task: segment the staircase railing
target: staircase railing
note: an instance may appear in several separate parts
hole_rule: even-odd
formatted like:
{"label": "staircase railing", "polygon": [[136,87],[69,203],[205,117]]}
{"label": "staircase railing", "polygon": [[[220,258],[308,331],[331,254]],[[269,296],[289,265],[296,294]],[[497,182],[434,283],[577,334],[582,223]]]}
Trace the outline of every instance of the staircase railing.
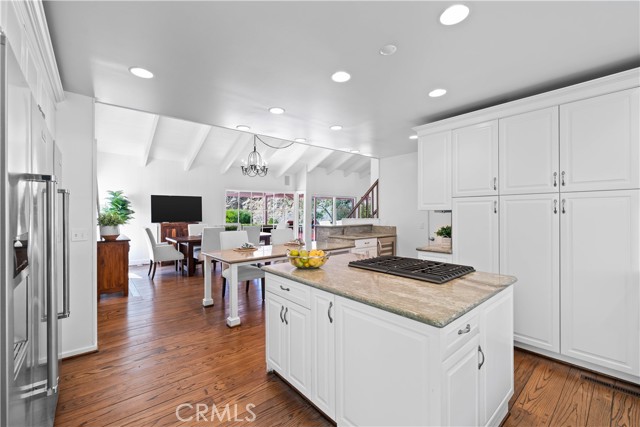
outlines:
{"label": "staircase railing", "polygon": [[362,197],[355,205],[354,207],[347,216],[347,218],[378,218],[378,180],[376,180]]}

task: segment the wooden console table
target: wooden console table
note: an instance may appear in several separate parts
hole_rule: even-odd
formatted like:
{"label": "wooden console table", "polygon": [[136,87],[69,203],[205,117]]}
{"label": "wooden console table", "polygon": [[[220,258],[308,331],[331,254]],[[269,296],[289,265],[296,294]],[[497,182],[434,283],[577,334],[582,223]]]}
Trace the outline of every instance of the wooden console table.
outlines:
{"label": "wooden console table", "polygon": [[101,293],[108,293],[123,292],[123,296],[128,296],[128,267],[130,240],[126,235],[120,235],[116,241],[107,241],[101,240],[97,242],[97,284],[98,288],[97,297],[99,300]]}

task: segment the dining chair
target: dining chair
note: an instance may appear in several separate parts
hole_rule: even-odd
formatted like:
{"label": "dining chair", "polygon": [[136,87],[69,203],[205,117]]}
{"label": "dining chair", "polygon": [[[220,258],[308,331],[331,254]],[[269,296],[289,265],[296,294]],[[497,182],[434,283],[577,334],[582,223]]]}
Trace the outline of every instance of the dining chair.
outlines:
{"label": "dining chair", "polygon": [[168,261],[174,261],[176,264],[184,259],[184,255],[182,253],[166,242],[157,243],[153,233],[150,228],[146,227],[145,228],[150,257],[150,265],[148,275],[151,274],[151,279],[153,280],[156,270],[157,263]]}
{"label": "dining chair", "polygon": [[[238,282],[246,281],[245,292],[248,292],[249,286],[249,282],[255,279],[261,279],[261,283],[262,299],[265,300],[265,274],[263,270],[257,267],[249,265],[238,266]],[[241,230],[237,231],[224,231],[220,233],[220,242],[221,250],[228,250],[240,247],[248,241],[248,235],[246,230]],[[224,298],[226,291],[226,286],[227,282],[230,278],[230,268],[227,268],[222,271],[223,282],[222,287],[222,298]]]}
{"label": "dining chair", "polygon": [[276,228],[271,231],[271,245],[280,245],[289,242],[293,240],[293,230],[288,228],[280,229]]}
{"label": "dining chair", "polygon": [[[202,238],[201,247],[197,249],[194,249],[194,257],[200,261],[204,263],[205,257],[202,252],[206,252],[219,251],[221,248],[220,237],[220,233],[224,231],[224,227],[205,227],[202,231]],[[212,260],[213,266],[212,271],[216,271],[217,262],[216,260]]]}
{"label": "dining chair", "polygon": [[284,229],[289,228],[287,223],[285,222],[279,222],[276,227],[276,229]]}
{"label": "dining chair", "polygon": [[204,223],[197,223],[195,224],[188,224],[188,235],[191,236],[201,235],[203,231],[204,228],[208,225]]}
{"label": "dining chair", "polygon": [[245,225],[242,230],[246,231],[248,240],[245,241],[257,246],[260,244],[260,238],[261,226],[249,226]]}

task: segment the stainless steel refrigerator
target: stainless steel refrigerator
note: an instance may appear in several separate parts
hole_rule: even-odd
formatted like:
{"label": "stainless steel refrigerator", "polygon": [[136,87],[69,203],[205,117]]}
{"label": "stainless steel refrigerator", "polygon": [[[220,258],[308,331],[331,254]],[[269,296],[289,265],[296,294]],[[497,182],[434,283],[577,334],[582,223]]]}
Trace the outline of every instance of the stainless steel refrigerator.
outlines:
{"label": "stainless steel refrigerator", "polygon": [[2,280],[0,287],[0,426],[52,426],[57,402],[60,359],[60,334],[59,319],[69,316],[68,192],[59,188],[56,176],[60,176],[62,161],[46,126],[44,115],[32,96],[27,81],[20,68],[15,51],[5,36],[0,34],[0,257]]}

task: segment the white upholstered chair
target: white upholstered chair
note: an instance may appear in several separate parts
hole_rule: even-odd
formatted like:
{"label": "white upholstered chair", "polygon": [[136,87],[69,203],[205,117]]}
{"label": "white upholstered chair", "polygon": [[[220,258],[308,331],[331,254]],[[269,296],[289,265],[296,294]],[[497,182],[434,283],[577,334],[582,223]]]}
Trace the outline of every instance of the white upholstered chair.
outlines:
{"label": "white upholstered chair", "polygon": [[260,244],[260,236],[261,226],[250,226],[246,225],[242,228],[247,234],[247,238],[249,239],[244,242],[249,242],[256,246]]}
{"label": "white upholstered chair", "polygon": [[208,225],[204,223],[198,223],[196,224],[188,224],[188,235],[191,236],[201,235],[203,231],[204,228]]}
{"label": "white upholstered chair", "polygon": [[147,275],[151,274],[151,279],[153,280],[156,270],[157,263],[167,261],[173,261],[176,263],[184,259],[184,255],[166,242],[157,243],[153,233],[150,228],[146,227],[145,229],[147,237],[147,241],[150,255],[150,267]]}
{"label": "white upholstered chair", "polygon": [[[243,265],[238,267],[238,282],[246,281],[245,291],[248,292],[249,282],[255,279],[261,279],[262,297],[264,301],[265,295],[265,273],[260,268],[249,265]],[[221,250],[231,249],[241,247],[243,243],[248,242],[248,236],[246,230],[241,230],[239,231],[225,231],[220,233],[220,242]],[[226,284],[230,277],[230,269],[227,268],[222,271],[223,282],[222,287],[222,297],[224,298],[226,291]]]}
{"label": "white upholstered chair", "polygon": [[[224,227],[205,227],[202,231],[202,243],[200,248],[194,250],[194,257],[200,261],[204,262],[205,258],[202,252],[206,252],[219,251],[221,248],[220,237],[220,233],[224,231]],[[217,270],[216,269],[217,261],[212,259],[213,267],[213,271]]]}
{"label": "white upholstered chair", "polygon": [[280,245],[288,242],[293,240],[293,230],[289,228],[280,229],[276,228],[276,229],[271,230],[271,245]]}
{"label": "white upholstered chair", "polygon": [[279,222],[276,227],[276,229],[284,229],[288,228],[288,226],[287,222]]}

